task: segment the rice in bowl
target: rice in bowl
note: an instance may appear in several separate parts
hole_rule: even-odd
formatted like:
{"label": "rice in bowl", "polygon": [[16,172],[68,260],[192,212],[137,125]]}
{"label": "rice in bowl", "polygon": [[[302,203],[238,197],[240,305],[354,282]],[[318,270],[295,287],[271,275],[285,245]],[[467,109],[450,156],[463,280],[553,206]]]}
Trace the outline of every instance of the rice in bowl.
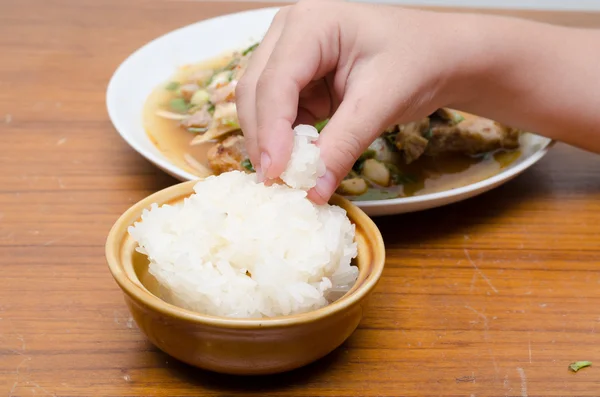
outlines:
{"label": "rice in bowl", "polygon": [[282,316],[306,312],[325,306],[349,290],[358,278],[358,268],[351,263],[356,256],[355,228],[341,207],[330,205],[316,205],[309,200],[303,188],[309,188],[322,173],[324,168],[318,154],[318,148],[313,142],[316,138],[304,126],[296,127],[296,138],[292,159],[282,178],[288,185],[274,184],[270,186],[258,182],[255,174],[233,171],[201,180],[195,185],[193,194],[178,204],[153,205],[144,211],[140,221],[129,228],[129,234],[138,244],[137,250],[149,258],[149,271],[167,293],[161,298],[177,306],[208,315],[241,318],[256,318]]}

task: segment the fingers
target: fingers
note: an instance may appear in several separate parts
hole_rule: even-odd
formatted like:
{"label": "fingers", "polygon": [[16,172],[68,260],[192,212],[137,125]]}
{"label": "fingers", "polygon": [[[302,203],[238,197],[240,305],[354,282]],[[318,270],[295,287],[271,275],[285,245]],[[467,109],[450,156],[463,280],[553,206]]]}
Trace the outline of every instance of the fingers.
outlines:
{"label": "fingers", "polygon": [[284,7],[278,12],[273,21],[265,36],[250,58],[245,72],[236,87],[236,103],[239,122],[245,138],[245,145],[252,163],[258,168],[260,164],[260,153],[258,149],[257,138],[256,111],[256,87],[258,79],[264,68],[280,36],[284,26],[289,7]]}
{"label": "fingers", "polygon": [[315,28],[315,14],[310,9],[311,5],[291,10],[285,27],[258,80],[256,88],[256,105],[257,137],[258,149],[261,153],[261,170],[267,178],[276,178],[283,172],[290,157],[293,144],[293,132],[292,127],[297,117],[300,93],[311,82],[321,78],[336,67],[339,49],[338,30],[331,24],[323,23],[321,28]]}
{"label": "fingers", "polygon": [[339,184],[350,171],[356,160],[369,146],[385,128],[391,115],[386,108],[377,105],[377,98],[365,96],[363,91],[359,91],[364,95],[347,95],[336,112],[321,133],[318,143],[321,151],[321,157],[327,168],[326,174],[317,181],[317,185],[309,193],[309,198],[318,204],[324,204],[330,199]]}

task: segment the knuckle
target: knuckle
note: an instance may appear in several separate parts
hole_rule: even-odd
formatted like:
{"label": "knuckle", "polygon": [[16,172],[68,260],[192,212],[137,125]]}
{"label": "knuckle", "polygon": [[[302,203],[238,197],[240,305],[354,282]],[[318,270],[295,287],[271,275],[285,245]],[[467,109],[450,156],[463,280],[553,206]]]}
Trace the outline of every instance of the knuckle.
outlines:
{"label": "knuckle", "polygon": [[270,65],[266,65],[261,74],[258,78],[256,84],[256,91],[258,96],[261,96],[268,92],[271,86],[271,83],[273,80],[275,72],[275,68]]}
{"label": "knuckle", "polygon": [[327,165],[330,170],[340,179],[344,177],[347,174],[354,163],[356,158],[362,153],[362,144],[359,138],[351,134],[347,134],[338,139],[334,144],[336,155],[331,157]]}
{"label": "knuckle", "polygon": [[285,6],[278,10],[273,19],[273,23],[279,23],[283,21],[286,17],[293,6]]}
{"label": "knuckle", "polygon": [[245,98],[248,94],[248,93],[251,89],[252,85],[245,76],[242,76],[242,77],[236,85],[235,88],[235,95],[236,99],[245,99]]}

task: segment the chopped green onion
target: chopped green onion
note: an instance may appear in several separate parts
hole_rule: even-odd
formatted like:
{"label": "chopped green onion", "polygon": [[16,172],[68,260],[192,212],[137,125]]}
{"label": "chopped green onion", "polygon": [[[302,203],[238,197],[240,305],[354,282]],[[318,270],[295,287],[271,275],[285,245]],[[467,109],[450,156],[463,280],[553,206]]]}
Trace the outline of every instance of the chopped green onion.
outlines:
{"label": "chopped green onion", "polygon": [[376,157],[377,153],[375,150],[371,149],[366,149],[356,161],[351,169],[358,173],[362,171],[365,161]]}
{"label": "chopped green onion", "polygon": [[576,361],[578,362],[574,362],[569,365],[569,369],[574,372],[576,372],[583,368],[588,367],[592,365],[592,362],[590,361]]}
{"label": "chopped green onion", "polygon": [[319,133],[320,133],[327,124],[329,120],[330,119],[326,119],[316,123],[314,127],[316,128]]}
{"label": "chopped green onion", "polygon": [[171,82],[165,86],[165,89],[169,91],[174,91],[176,90],[180,87],[180,83],[176,81],[172,81],[174,82]]}
{"label": "chopped green onion", "polygon": [[211,115],[214,114],[215,109],[215,105],[211,103],[210,103],[207,109],[208,111]]}
{"label": "chopped green onion", "polygon": [[187,102],[182,98],[173,98],[169,103],[170,108],[175,111],[177,112],[184,113],[189,109]]}
{"label": "chopped green onion", "polygon": [[403,185],[412,183],[416,183],[417,179],[413,176],[408,174],[403,174],[396,165],[389,163],[385,163],[390,172],[392,181],[397,185]]}
{"label": "chopped green onion", "polygon": [[202,128],[190,127],[186,129],[192,133],[203,133],[207,131],[209,129],[207,128]]}
{"label": "chopped green onion", "polygon": [[258,47],[259,43],[256,43],[246,49],[242,52],[242,56],[244,56],[253,51]]}
{"label": "chopped green onion", "polygon": [[252,172],[255,172],[255,170],[250,160],[249,159],[245,159],[241,162],[241,166],[248,170]]}

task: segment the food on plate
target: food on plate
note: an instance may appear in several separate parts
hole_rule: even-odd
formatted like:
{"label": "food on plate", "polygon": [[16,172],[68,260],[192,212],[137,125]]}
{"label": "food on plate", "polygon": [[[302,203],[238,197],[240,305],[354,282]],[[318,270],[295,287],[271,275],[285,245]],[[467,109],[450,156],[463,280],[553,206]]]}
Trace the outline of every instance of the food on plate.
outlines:
{"label": "food on plate", "polygon": [[259,318],[296,314],[321,308],[344,295],[354,284],[358,275],[358,268],[351,263],[356,256],[355,228],[342,208],[334,205],[316,205],[307,198],[306,190],[289,186],[313,186],[323,167],[318,148],[310,141],[318,132],[310,126],[297,126],[293,157],[286,168],[284,182],[268,186],[257,181],[255,172],[230,171],[209,177],[196,183],[193,194],[182,202],[174,204],[154,205],[143,212],[141,219],[129,228],[129,233],[138,244],[137,250],[149,258],[149,273],[155,277],[161,287],[162,299],[179,307],[209,315],[240,318]]}
{"label": "food on plate", "polygon": [[[377,200],[433,193],[465,186],[493,176],[521,157],[520,143],[523,132],[491,120],[451,109],[442,108],[425,118],[408,123],[389,126],[370,146],[356,162],[352,170],[341,183],[336,192],[352,200]],[[198,64],[184,66],[169,82],[158,87],[148,99],[144,114],[145,128],[152,141],[175,164],[201,177],[233,171],[252,173],[254,169],[245,150],[244,137],[239,125],[235,103],[235,86],[244,72],[249,59],[258,43],[247,48]],[[327,119],[314,124],[319,134],[327,124]]]}

